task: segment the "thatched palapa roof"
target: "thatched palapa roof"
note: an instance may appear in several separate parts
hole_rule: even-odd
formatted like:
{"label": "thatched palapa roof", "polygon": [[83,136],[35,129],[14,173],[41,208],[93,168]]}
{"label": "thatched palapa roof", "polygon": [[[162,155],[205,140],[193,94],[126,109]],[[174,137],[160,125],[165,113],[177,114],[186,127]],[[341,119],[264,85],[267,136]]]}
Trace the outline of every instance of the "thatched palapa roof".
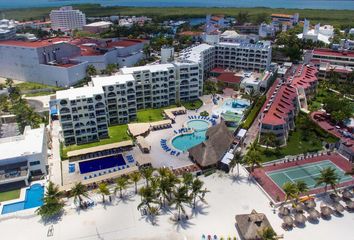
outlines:
{"label": "thatched palapa roof", "polygon": [[206,167],[217,164],[221,159],[225,153],[229,148],[231,144],[234,140],[234,137],[227,127],[223,121],[221,123],[208,129],[206,133],[206,140],[203,142],[189,149],[189,154],[200,167]]}
{"label": "thatched palapa roof", "polygon": [[266,228],[272,228],[265,214],[261,213],[258,213],[254,210],[252,210],[251,214],[246,214],[236,215],[235,219],[241,236],[242,236],[244,240],[253,240],[260,239],[260,233]]}

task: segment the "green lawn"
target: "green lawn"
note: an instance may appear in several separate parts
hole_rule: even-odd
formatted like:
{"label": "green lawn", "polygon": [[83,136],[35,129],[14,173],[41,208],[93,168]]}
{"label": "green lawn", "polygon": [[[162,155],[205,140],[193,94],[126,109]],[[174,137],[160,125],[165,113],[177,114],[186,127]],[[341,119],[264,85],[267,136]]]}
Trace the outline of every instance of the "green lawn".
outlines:
{"label": "green lawn", "polygon": [[47,85],[38,83],[28,82],[24,82],[22,83],[16,84],[17,88],[18,86],[21,91],[37,90],[40,89],[48,89],[59,90],[63,89],[63,88]]}
{"label": "green lawn", "polygon": [[197,99],[197,100],[189,102],[183,102],[181,103],[186,109],[191,110],[195,110],[200,108],[203,104],[203,102],[199,99]]}
{"label": "green lawn", "polygon": [[22,189],[14,189],[16,190],[12,190],[4,192],[0,192],[0,202],[6,201],[9,200],[16,199],[20,197],[20,190]]}
{"label": "green lawn", "polygon": [[260,154],[261,152],[261,157],[264,162],[273,160],[281,158],[288,155],[295,155],[308,152],[313,152],[318,151],[322,149],[322,142],[333,143],[339,140],[328,133],[324,131],[308,119],[306,114],[300,113],[297,118],[296,125],[296,129],[290,132],[287,144],[287,146],[279,148],[278,151],[274,149],[268,149],[259,147]]}
{"label": "green lawn", "polygon": [[137,113],[137,118],[136,122],[142,123],[145,122],[150,122],[163,120],[163,110],[176,107],[176,105],[171,105],[166,107],[160,108],[153,108],[138,110]]}
{"label": "green lawn", "polygon": [[118,142],[129,140],[131,139],[127,132],[128,128],[127,124],[123,125],[118,125],[109,127],[109,134],[110,138],[100,140],[99,142],[95,142],[81,145],[72,145],[65,147],[63,147],[62,152],[62,157],[63,159],[67,158],[67,152],[70,151],[76,150],[93,147],[101,145],[103,145]]}

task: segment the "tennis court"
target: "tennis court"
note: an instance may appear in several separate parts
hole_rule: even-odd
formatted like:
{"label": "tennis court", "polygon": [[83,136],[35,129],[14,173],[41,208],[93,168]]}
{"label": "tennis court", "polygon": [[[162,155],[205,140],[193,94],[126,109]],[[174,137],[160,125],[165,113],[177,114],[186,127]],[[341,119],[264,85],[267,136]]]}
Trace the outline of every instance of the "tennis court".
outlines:
{"label": "tennis court", "polygon": [[309,163],[292,167],[282,169],[268,172],[265,173],[275,182],[277,186],[281,189],[285,182],[294,182],[302,180],[307,184],[310,190],[315,188],[316,178],[320,175],[320,171],[325,168],[329,167],[334,168],[340,179],[339,181],[340,183],[352,180],[353,179],[351,176],[345,175],[344,171],[335,165],[332,161],[328,160],[324,160],[322,161],[313,163]]}

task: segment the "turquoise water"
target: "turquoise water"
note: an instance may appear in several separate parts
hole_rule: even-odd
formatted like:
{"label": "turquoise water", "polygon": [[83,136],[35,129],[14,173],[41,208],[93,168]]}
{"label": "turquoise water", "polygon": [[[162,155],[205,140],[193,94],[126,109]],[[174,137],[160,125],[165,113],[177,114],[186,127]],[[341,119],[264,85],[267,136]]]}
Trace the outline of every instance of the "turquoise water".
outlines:
{"label": "turquoise water", "polygon": [[232,99],[228,99],[223,103],[224,104],[212,113],[218,115],[219,115],[222,113],[230,112],[235,113],[239,114],[237,115],[242,115],[247,108],[248,108],[250,104],[248,100],[242,99],[235,99],[237,100]]}
{"label": "turquoise water", "polygon": [[239,1],[231,0],[154,0],[30,0],[32,1],[24,0],[11,0],[13,1],[0,0],[0,10],[3,8],[17,8],[40,7],[59,6],[73,4],[94,3],[106,6],[124,6],[147,7],[169,7],[173,6],[184,7],[257,7],[280,8],[289,8],[312,9],[343,9],[354,10],[354,1],[350,0],[237,0]]}
{"label": "turquoise water", "polygon": [[25,201],[18,202],[4,205],[1,214],[4,214],[32,208],[41,206],[43,205],[44,187],[39,184],[35,184],[30,187],[30,188],[26,190]]}
{"label": "turquoise water", "polygon": [[191,148],[192,147],[197,145],[201,143],[206,139],[205,135],[207,130],[209,126],[209,122],[202,120],[192,120],[187,122],[187,127],[192,128],[195,130],[192,134],[186,134],[177,136],[172,140],[172,144],[175,148],[180,150],[184,152]]}

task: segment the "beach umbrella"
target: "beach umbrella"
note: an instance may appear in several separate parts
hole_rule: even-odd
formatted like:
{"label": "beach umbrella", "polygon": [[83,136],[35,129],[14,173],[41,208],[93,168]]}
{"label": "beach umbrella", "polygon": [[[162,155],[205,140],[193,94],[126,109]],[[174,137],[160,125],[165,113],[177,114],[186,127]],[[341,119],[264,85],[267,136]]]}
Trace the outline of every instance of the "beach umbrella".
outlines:
{"label": "beach umbrella", "polygon": [[300,212],[304,210],[304,205],[301,203],[300,203],[295,206],[295,210],[298,212]]}
{"label": "beach umbrella", "polygon": [[348,209],[353,210],[354,210],[354,202],[352,201],[348,201],[346,204]]}
{"label": "beach umbrella", "polygon": [[290,216],[285,216],[283,219],[284,224],[288,226],[292,226],[294,222],[293,218]]}
{"label": "beach umbrella", "polygon": [[336,202],[339,202],[340,201],[340,197],[336,194],[333,193],[329,195],[332,200]]}
{"label": "beach umbrella", "polygon": [[295,216],[295,221],[302,224],[306,222],[306,218],[303,214],[299,213],[298,212]]}
{"label": "beach umbrella", "polygon": [[344,206],[337,202],[333,204],[333,208],[338,212],[343,212],[344,210]]}
{"label": "beach umbrella", "polygon": [[289,215],[290,212],[289,208],[282,206],[279,208],[279,213],[284,216]]}
{"label": "beach umbrella", "polygon": [[320,213],[315,209],[310,209],[308,213],[309,213],[309,218],[314,219],[316,219],[320,217]]}
{"label": "beach umbrella", "polygon": [[314,200],[312,199],[305,202],[305,203],[308,208],[315,208],[316,206],[316,204]]}
{"label": "beach umbrella", "polygon": [[349,199],[353,197],[353,195],[350,191],[346,190],[344,190],[342,194],[343,198]]}
{"label": "beach umbrella", "polygon": [[321,215],[325,217],[329,217],[333,212],[333,211],[330,207],[326,206],[322,206],[321,209]]}

